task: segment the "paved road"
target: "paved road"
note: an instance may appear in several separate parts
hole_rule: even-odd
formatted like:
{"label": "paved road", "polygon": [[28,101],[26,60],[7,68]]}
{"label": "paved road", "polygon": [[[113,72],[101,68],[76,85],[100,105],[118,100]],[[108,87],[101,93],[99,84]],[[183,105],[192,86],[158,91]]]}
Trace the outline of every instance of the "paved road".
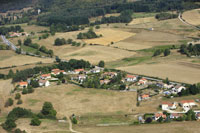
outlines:
{"label": "paved road", "polygon": [[13,43],[6,39],[7,38],[3,35],[1,35],[1,37],[3,41],[6,45],[10,46],[12,50],[16,51],[17,49],[17,48]]}

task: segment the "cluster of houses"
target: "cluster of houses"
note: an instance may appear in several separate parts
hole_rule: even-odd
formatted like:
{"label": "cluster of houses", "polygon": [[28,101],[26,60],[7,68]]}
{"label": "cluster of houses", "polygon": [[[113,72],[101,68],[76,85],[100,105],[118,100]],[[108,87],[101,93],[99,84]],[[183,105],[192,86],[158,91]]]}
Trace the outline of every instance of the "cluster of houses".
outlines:
{"label": "cluster of houses", "polygon": [[165,111],[169,111],[174,112],[171,110],[176,110],[179,106],[182,107],[184,113],[185,112],[186,112],[194,107],[197,107],[198,104],[193,100],[183,100],[178,103],[179,102],[171,102],[173,103],[167,102],[163,102],[161,105],[162,110]]}
{"label": "cluster of houses", "polygon": [[168,86],[163,88],[168,89],[162,93],[166,96],[173,94],[175,95],[179,93],[183,90],[186,90],[186,87],[182,86],[184,85],[179,84],[175,85],[166,85]]}

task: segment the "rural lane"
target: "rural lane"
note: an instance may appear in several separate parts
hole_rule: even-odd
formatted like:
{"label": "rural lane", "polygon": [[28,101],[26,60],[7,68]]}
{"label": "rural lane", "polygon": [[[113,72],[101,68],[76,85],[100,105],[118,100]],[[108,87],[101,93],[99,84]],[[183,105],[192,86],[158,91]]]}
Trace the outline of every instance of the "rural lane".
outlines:
{"label": "rural lane", "polygon": [[10,46],[12,50],[16,51],[17,49],[17,47],[12,43],[8,40],[6,38],[4,35],[1,35],[1,37],[3,41],[6,45]]}
{"label": "rural lane", "polygon": [[180,12],[178,18],[182,23],[183,23],[192,27],[198,30],[200,30],[200,28],[196,26],[189,23],[182,18],[182,14]]}

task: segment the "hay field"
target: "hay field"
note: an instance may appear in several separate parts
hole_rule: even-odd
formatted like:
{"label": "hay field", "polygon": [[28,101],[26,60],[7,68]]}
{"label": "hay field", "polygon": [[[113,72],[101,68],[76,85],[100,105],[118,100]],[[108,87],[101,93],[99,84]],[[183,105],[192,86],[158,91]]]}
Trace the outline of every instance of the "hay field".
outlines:
{"label": "hay field", "polygon": [[199,126],[200,122],[199,122],[193,121],[195,122],[174,122],[162,124],[145,124],[141,125],[125,126],[118,126],[112,127],[114,126],[106,127],[95,127],[97,126],[84,127],[76,126],[75,129],[76,130],[86,133],[142,133],[140,132],[145,133],[196,133],[200,132],[200,128]]}
{"label": "hay field", "polygon": [[136,92],[122,92],[105,90],[81,88],[78,86],[70,84],[66,85],[63,84],[58,86],[59,85],[54,85],[52,84],[51,86],[44,88],[40,88],[36,89],[34,93],[28,95],[24,95],[22,96],[23,104],[19,106],[31,109],[36,112],[37,112],[42,109],[41,108],[43,104],[43,102],[48,101],[52,102],[53,105],[59,114],[65,114],[70,115],[74,113],[78,115],[86,114],[91,113],[115,113],[119,111],[124,112],[130,113],[132,109],[136,107]]}
{"label": "hay field", "polygon": [[157,22],[157,18],[156,20],[155,17],[146,17],[144,18],[137,18],[132,20],[129,24],[130,25],[134,25],[147,23],[151,22],[152,23]]}
{"label": "hay field", "polygon": [[65,53],[63,53],[63,58],[72,59],[70,58],[78,59],[82,59],[87,60],[93,63],[96,63],[100,61],[100,60],[104,60],[105,62],[110,61],[112,61],[135,55],[137,53],[114,48],[106,46],[88,46],[81,49],[77,50],[73,52]]}
{"label": "hay field", "polygon": [[191,84],[200,82],[200,65],[198,64],[188,62],[180,61],[175,61],[173,62],[165,62],[153,64],[142,64],[133,66],[121,67],[117,68],[119,69],[127,71],[133,73],[144,75],[158,77],[165,79],[167,76],[170,80],[187,83],[191,83]]}
{"label": "hay field", "polygon": [[182,16],[185,21],[193,25],[197,25],[196,26],[200,25],[200,9],[194,9],[196,10],[192,10],[184,12]]}
{"label": "hay field", "polygon": [[103,36],[103,37],[92,39],[84,39],[84,41],[88,44],[93,44],[108,45],[112,43],[110,42],[114,42],[115,43],[130,37],[135,35],[135,33],[126,32],[121,30],[115,29],[110,29],[106,28],[108,29],[102,29],[95,31],[98,35],[102,34]]}
{"label": "hay field", "polygon": [[29,56],[24,55],[20,55],[16,54],[12,51],[3,50],[5,51],[0,51],[0,67],[16,66],[24,65],[25,64],[29,64],[41,62],[46,63],[51,63],[55,60],[51,58],[41,58]]}
{"label": "hay field", "polygon": [[150,48],[154,46],[170,45],[175,44],[179,44],[181,40],[184,40],[185,38],[183,36],[177,35],[172,34],[158,31],[154,31],[142,30],[134,36],[128,38],[117,43],[112,46],[114,46],[125,49],[133,50],[137,50]]}

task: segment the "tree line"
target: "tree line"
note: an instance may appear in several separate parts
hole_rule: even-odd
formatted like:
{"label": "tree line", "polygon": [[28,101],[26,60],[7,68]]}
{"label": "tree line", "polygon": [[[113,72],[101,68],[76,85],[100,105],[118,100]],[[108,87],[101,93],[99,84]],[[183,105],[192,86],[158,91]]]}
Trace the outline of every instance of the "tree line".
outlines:
{"label": "tree line", "polygon": [[24,31],[21,27],[20,25],[15,25],[17,26],[4,27],[0,27],[0,34],[3,35],[8,35],[9,32],[24,32]]}
{"label": "tree line", "polygon": [[186,44],[181,45],[179,51],[181,54],[184,54],[188,56],[200,56],[200,44],[196,44],[194,45],[190,43],[189,45],[184,45]]}

